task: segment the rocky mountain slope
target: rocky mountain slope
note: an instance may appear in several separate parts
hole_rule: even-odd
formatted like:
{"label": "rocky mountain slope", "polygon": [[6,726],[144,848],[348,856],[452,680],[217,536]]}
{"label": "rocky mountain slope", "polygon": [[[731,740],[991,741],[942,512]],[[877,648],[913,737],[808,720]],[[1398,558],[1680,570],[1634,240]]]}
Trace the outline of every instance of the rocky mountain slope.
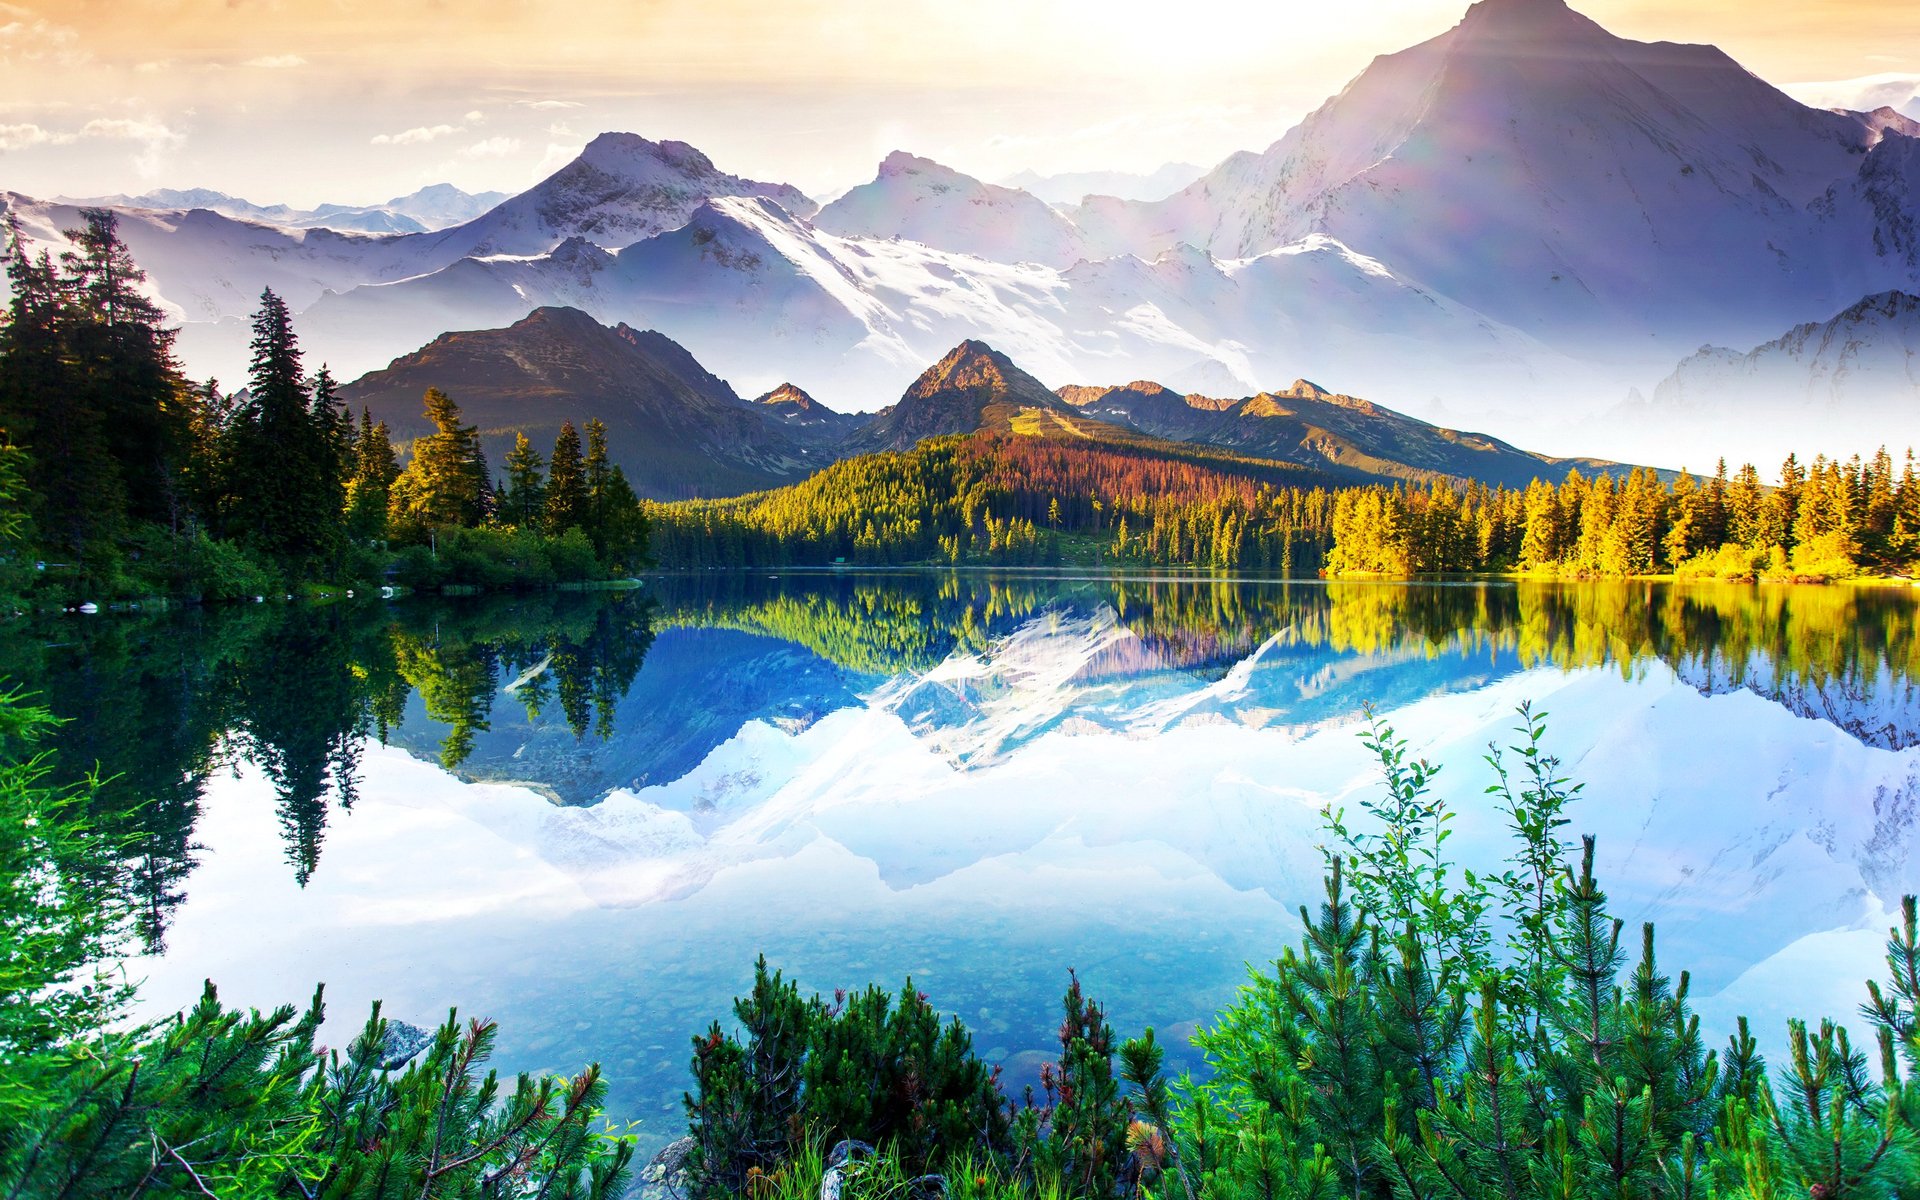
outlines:
{"label": "rocky mountain slope", "polygon": [[1071,410],[1047,388],[1004,355],[979,341],[967,340],[924,371],[897,403],[883,410],[848,441],[847,449],[854,453],[909,449],[926,438],[979,431],[1012,431],[1023,417],[1042,418],[1071,416]]}
{"label": "rocky mountain slope", "polygon": [[426,387],[439,387],[459,402],[497,468],[521,431],[545,454],[562,422],[598,417],[608,424],[610,452],[642,494],[664,499],[738,494],[794,481],[842,457],[911,448],[928,437],[986,432],[1094,443],[1162,456],[1232,460],[1358,480],[1446,478],[1521,486],[1535,477],[1558,479],[1569,469],[1619,470],[1618,464],[1535,455],[1486,436],[1432,426],[1375,404],[1298,381],[1289,389],[1229,401],[1178,393],[1154,383],[1051,390],[1007,355],[979,340],[964,340],[923,371],[894,404],[874,414],[836,412],[791,382],[747,401],[678,342],[656,331],[604,325],[578,309],[548,306],[504,327],[443,334],[342,389],[348,405],[368,408],[403,441],[429,432],[420,405]]}
{"label": "rocky mountain slope", "polygon": [[[797,435],[776,410],[744,401],[669,338],[652,331],[603,326],[578,310],[544,307],[506,328],[448,334],[341,389],[343,399],[355,412],[364,407],[391,427],[397,440],[429,433],[420,402],[426,387],[438,387],[459,402],[466,420],[479,428],[489,461],[498,469],[519,431],[546,455],[563,421],[580,428],[593,416],[607,423],[610,454],[642,495],[665,499],[743,493],[802,476],[818,466],[819,438]],[[839,418],[815,402],[814,407],[828,423]]]}
{"label": "rocky mountain slope", "polygon": [[784,383],[752,401],[797,439],[809,445],[835,446],[872,419],[872,414],[836,412],[815,399],[805,391],[792,383]]}
{"label": "rocky mountain slope", "polygon": [[1351,472],[1378,478],[1476,480],[1520,489],[1535,479],[1559,480],[1572,468],[1587,474],[1625,471],[1620,464],[1593,459],[1563,459],[1524,451],[1487,435],[1442,428],[1355,397],[1331,393],[1307,380],[1296,380],[1290,388],[1233,400],[1181,394],[1149,380],[1105,388],[1067,387],[1058,390],[1062,399],[1090,417],[1127,426],[1159,438],[1204,444],[1320,469]]}

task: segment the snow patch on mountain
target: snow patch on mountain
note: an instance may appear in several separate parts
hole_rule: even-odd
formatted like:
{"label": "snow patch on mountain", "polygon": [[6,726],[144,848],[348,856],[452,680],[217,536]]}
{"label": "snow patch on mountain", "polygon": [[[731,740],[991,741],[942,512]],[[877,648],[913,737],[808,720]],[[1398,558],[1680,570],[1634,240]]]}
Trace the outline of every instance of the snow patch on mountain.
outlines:
{"label": "snow patch on mountain", "polygon": [[819,229],[839,235],[913,240],[933,248],[1004,263],[1035,262],[1057,267],[1068,266],[1086,254],[1085,243],[1071,221],[1036,196],[1016,189],[988,184],[924,158],[896,151],[883,160],[873,181],[852,189],[819,211],[813,222]]}

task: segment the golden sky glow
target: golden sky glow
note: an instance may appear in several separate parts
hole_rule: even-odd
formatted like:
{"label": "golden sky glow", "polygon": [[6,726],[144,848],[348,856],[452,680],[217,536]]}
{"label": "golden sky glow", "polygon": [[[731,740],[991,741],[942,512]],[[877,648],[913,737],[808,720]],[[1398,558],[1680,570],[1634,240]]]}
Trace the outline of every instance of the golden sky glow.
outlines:
{"label": "golden sky glow", "polygon": [[[0,187],[46,196],[208,185],[262,202],[371,202],[442,178],[470,188],[520,189],[606,128],[694,142],[728,170],[824,191],[863,181],[886,150],[909,149],[992,179],[1020,170],[1148,169],[1172,159],[1210,164],[1235,149],[1264,147],[1379,54],[1434,36],[1459,20],[1465,0],[1367,0],[1247,3],[1242,0],[783,0],[0,0]],[[1909,0],[1824,0],[1789,4],[1726,0],[1575,0],[1575,7],[1626,37],[1713,42],[1778,84],[1920,70],[1920,27]]]}

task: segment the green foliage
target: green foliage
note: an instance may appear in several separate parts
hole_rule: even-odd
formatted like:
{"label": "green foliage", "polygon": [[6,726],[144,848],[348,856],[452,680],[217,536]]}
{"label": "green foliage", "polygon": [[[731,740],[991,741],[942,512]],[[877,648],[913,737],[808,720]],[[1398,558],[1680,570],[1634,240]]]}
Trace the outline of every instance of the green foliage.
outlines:
{"label": "green foliage", "polygon": [[323,1015],[320,993],[302,1016],[291,1005],[266,1014],[225,1009],[210,983],[195,1008],[153,1024],[127,1027],[123,1007],[131,991],[107,965],[134,931],[129,842],[105,836],[86,815],[102,786],[96,779],[74,788],[50,787],[51,760],[34,748],[51,727],[49,714],[0,694],[0,1195],[11,1198],[92,1196],[385,1198],[542,1196],[613,1200],[623,1194],[632,1154],[631,1141],[601,1133],[598,1112],[606,1091],[596,1066],[568,1080],[520,1077],[509,1092],[485,1066],[496,1034],[491,1022],[458,1023],[452,1014],[419,1061],[401,1070],[388,1058],[389,1030],[376,1005],[361,1035],[343,1052],[323,1053],[313,1043]]}
{"label": "green foliage", "polygon": [[688,1163],[696,1197],[748,1195],[750,1180],[776,1176],[817,1147],[850,1139],[886,1147],[890,1158],[916,1176],[961,1156],[1003,1154],[1008,1148],[1009,1125],[995,1074],[973,1054],[971,1038],[957,1018],[945,1024],[909,980],[895,997],[875,987],[829,1003],[817,996],[802,998],[797,985],[770,971],[763,957],[756,964],[753,990],[733,1003],[742,1036],[731,1036],[717,1023],[693,1041],[694,1090],[684,1098],[695,1149]]}
{"label": "green foliage", "polygon": [[438,388],[428,388],[424,396],[425,416],[435,425],[435,432],[415,441],[411,460],[391,486],[388,517],[389,534],[397,540],[419,542],[448,527],[473,528],[488,517],[489,479],[475,426],[462,425],[460,407]]}
{"label": "green foliage", "polygon": [[1107,561],[1277,570],[1318,568],[1332,502],[1324,479],[1304,470],[1199,451],[1183,457],[1110,446],[1077,446],[1042,439],[984,434],[927,440],[910,452],[873,454],[836,463],[802,483],[773,492],[731,500],[648,505],[654,556],[666,566],[761,566],[844,562],[877,565],[918,562],[1041,565],[1059,563],[1069,540]]}
{"label": "green foliage", "polygon": [[[1303,911],[1304,941],[1267,971],[1254,971],[1239,1001],[1196,1037],[1212,1071],[1161,1101],[1151,1052],[1130,1052],[1128,1076],[1167,1146],[1154,1157],[1191,1197],[1332,1196],[1508,1200],[1906,1195],[1920,1180],[1919,1110],[1905,1075],[1914,1068],[1914,999],[1920,996],[1920,935],[1911,901],[1889,942],[1890,984],[1873,988],[1866,1014],[1881,1032],[1879,1080],[1837,1025],[1790,1026],[1790,1065],[1773,1087],[1744,1022],[1721,1054],[1709,1050],[1688,1004],[1689,979],[1662,971],[1649,925],[1632,962],[1593,871],[1592,839],[1569,869],[1559,837],[1566,802],[1577,793],[1543,749],[1544,717],[1523,708],[1517,746],[1491,752],[1495,795],[1514,830],[1516,849],[1501,872],[1478,875],[1444,861],[1446,811],[1425,797],[1433,769],[1408,759],[1404,743],[1378,723],[1365,736],[1383,766],[1385,797],[1369,804],[1370,829],[1359,834],[1328,814],[1339,855],[1330,856],[1326,900],[1316,917]],[[1497,929],[1505,931],[1505,953],[1493,952]]]}
{"label": "green foliage", "polygon": [[1128,1107],[1122,1099],[1113,1069],[1114,1039],[1101,1006],[1085,998],[1077,974],[1070,973],[1059,1034],[1060,1058],[1042,1067],[1043,1103],[1029,1091],[1012,1127],[1018,1173],[1055,1185],[1068,1195],[1100,1197],[1113,1192],[1127,1154]]}
{"label": "green foliage", "polygon": [[449,527],[436,531],[433,545],[413,545],[401,551],[395,561],[394,583],[428,591],[449,586],[488,588],[544,587],[561,582],[579,582],[603,578],[601,565],[583,531],[576,529],[556,538],[531,529],[487,527],[471,528]]}
{"label": "green foliage", "polygon": [[53,761],[41,746],[56,724],[48,710],[26,703],[17,688],[0,693],[0,1155],[43,1104],[47,1090],[72,1067],[72,1056],[61,1049],[116,1014],[128,989],[101,965],[126,940],[129,909],[124,885],[128,874],[113,842],[95,833],[88,821],[89,787],[52,785]]}
{"label": "green foliage", "polygon": [[1571,472],[1558,488],[1539,480],[1522,490],[1441,485],[1350,488],[1337,493],[1331,518],[1333,546],[1327,557],[1327,573],[1390,575],[1513,569],[1565,578],[1623,577],[1671,570],[1680,578],[1822,582],[1858,575],[1863,567],[1905,572],[1920,554],[1920,488],[1911,453],[1898,477],[1885,448],[1866,461],[1818,459],[1804,471],[1792,455],[1782,466],[1780,487],[1767,491],[1751,464],[1729,479],[1724,465],[1703,485],[1685,472],[1664,486],[1650,469],[1636,469],[1619,479]]}

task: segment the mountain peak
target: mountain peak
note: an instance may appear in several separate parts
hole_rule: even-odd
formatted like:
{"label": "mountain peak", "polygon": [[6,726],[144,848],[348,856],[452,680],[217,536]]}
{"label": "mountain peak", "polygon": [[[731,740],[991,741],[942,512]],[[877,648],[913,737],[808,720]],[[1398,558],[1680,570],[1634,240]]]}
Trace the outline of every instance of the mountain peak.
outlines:
{"label": "mountain peak", "polygon": [[805,391],[791,382],[784,382],[772,390],[756,398],[752,403],[773,407],[789,407],[803,412],[816,410],[823,407]]}
{"label": "mountain peak", "polygon": [[1601,26],[1572,9],[1562,0],[1480,0],[1470,6],[1458,26],[1461,32],[1481,39],[1519,43],[1534,43],[1588,39],[1595,35],[1612,40]]}
{"label": "mountain peak", "polygon": [[903,403],[946,393],[964,393],[983,403],[1011,403],[1022,406],[1059,407],[1058,397],[1035,378],[1014,364],[1012,360],[983,341],[968,338],[921,374],[903,398]]}
{"label": "mountain peak", "polygon": [[1010,419],[1022,410],[1035,408],[1068,411],[1068,407],[1048,388],[984,342],[968,338],[923,372],[897,403],[881,413],[847,445],[854,452],[891,449],[904,450],[929,437],[974,432],[984,428],[1006,428]]}
{"label": "mountain peak", "polygon": [[877,177],[883,179],[930,172],[946,174],[955,174],[952,170],[938,163],[903,150],[896,150],[889,153],[878,166]]}
{"label": "mountain peak", "polygon": [[630,163],[637,158],[651,159],[688,175],[704,175],[714,173],[716,169],[710,159],[702,152],[688,143],[670,140],[655,142],[634,133],[609,131],[596,136],[581,152],[580,160],[603,169],[615,168]]}

